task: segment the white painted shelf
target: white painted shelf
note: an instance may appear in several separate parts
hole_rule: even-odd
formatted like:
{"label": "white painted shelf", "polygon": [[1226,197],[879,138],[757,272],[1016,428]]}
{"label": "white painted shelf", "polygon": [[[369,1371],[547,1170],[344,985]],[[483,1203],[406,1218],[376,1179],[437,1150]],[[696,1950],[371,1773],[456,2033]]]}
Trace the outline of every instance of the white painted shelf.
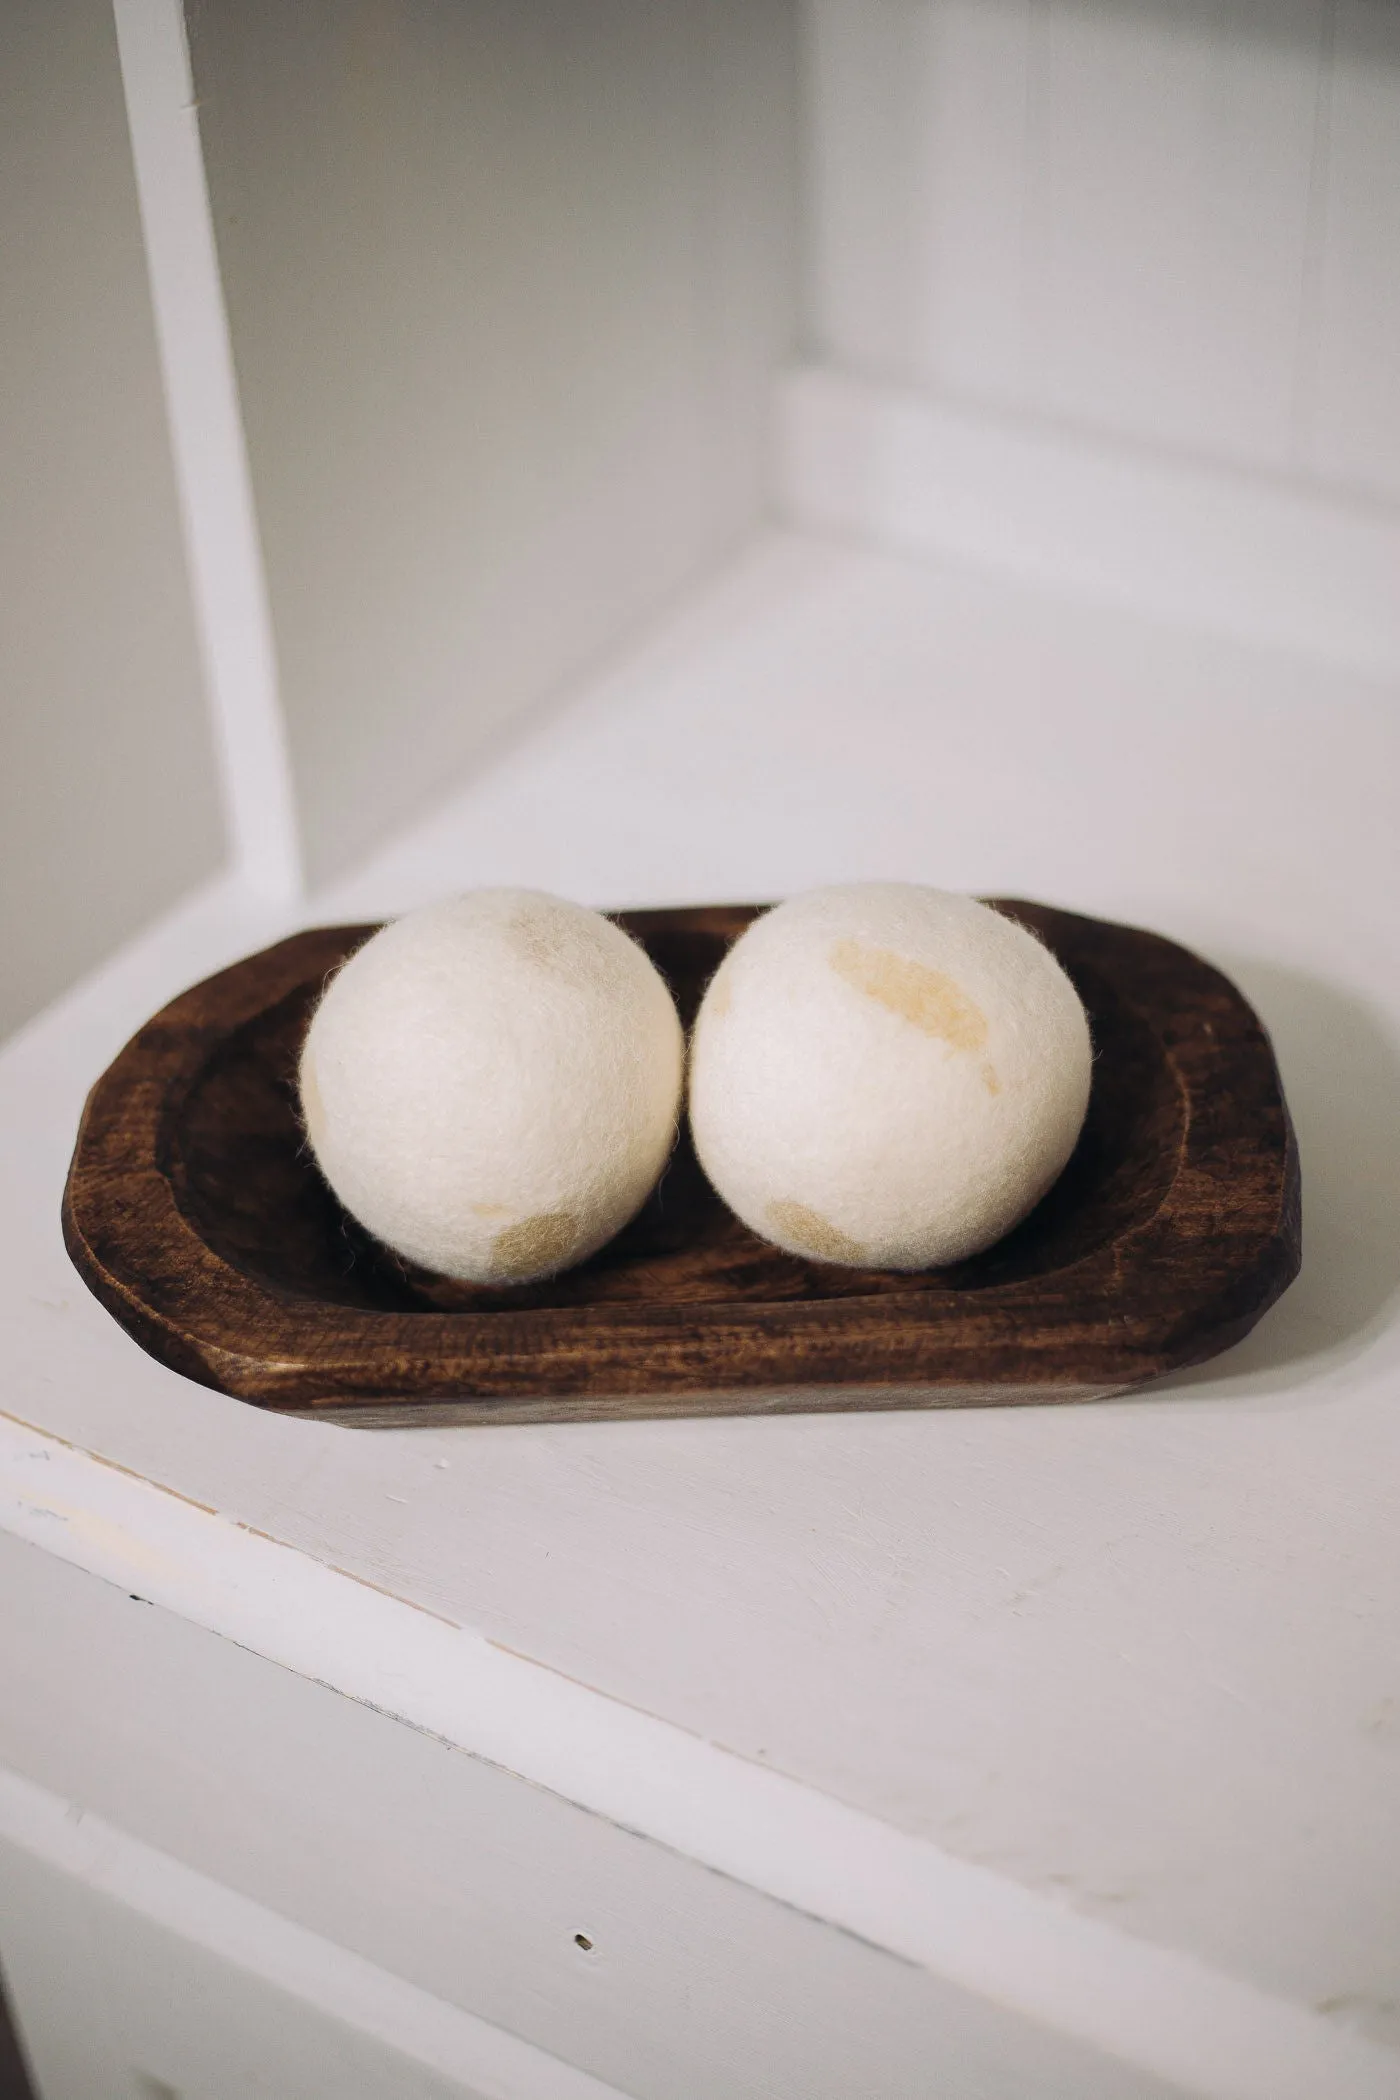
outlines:
{"label": "white painted shelf", "polygon": [[[0,18],[0,214],[20,272],[0,323],[12,472],[0,487],[4,1028],[75,985],[0,1049],[0,1955],[49,2100],[931,2100],[1400,2100],[1400,824],[1400,13],[1391,1],[770,0],[249,8],[231,0],[73,0]],[[183,985],[300,924],[387,914],[474,882],[528,882],[606,906],[760,898],[860,875],[908,877],[1134,920],[1201,949],[1238,979],[1272,1029],[1302,1142],[1305,1267],[1288,1296],[1230,1356],[1128,1403],[1059,1408],[372,1433],[261,1415],[159,1369],[82,1289],[59,1240],[59,1196],[85,1091],[133,1029]]]}
{"label": "white painted shelf", "polygon": [[[1400,850],[1393,818],[1400,692],[1376,675],[954,565],[920,564],[818,536],[771,534],[594,679],[526,722],[446,805],[297,912],[227,883],[201,895],[29,1027],[0,1055],[0,1255],[6,1334],[0,1546],[17,1575],[4,1585],[1,1840],[39,1872],[62,1831],[12,1788],[39,1785],[110,1825],[120,1900],[140,1904],[146,1848],[315,1939],[331,1999],[397,2035],[404,2008],[364,1996],[357,1961],[627,2093],[731,2095],[1255,2095],[1264,2100],[1400,2093],[1400,1582],[1400,1233]],[[191,1385],[145,1358],[84,1291],[61,1249],[58,1200],[84,1090],[131,1029],[174,990],[292,924],[387,914],[470,882],[529,882],[603,905],[757,897],[868,874],[1029,896],[1158,928],[1224,965],[1273,1030],[1303,1149],[1306,1260],[1300,1281],[1245,1345],[1138,1400],[1074,1408],[375,1433],[276,1419]],[[474,2087],[458,2029],[449,2091],[583,2093],[493,2055]],[[244,1944],[211,1897],[210,1945]]]}

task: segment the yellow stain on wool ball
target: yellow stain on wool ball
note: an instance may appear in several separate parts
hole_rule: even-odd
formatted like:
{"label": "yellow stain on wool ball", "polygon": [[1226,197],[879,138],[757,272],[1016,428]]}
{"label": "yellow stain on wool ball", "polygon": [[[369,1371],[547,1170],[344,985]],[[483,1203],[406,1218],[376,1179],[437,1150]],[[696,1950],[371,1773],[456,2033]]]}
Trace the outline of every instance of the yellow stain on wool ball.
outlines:
{"label": "yellow stain on wool ball", "polygon": [[492,1257],[496,1273],[503,1282],[544,1275],[565,1265],[580,1234],[579,1220],[569,1212],[555,1212],[528,1217],[498,1234],[493,1242]]}
{"label": "yellow stain on wool ball", "polygon": [[818,1259],[850,1265],[860,1265],[866,1258],[865,1248],[807,1205],[791,1200],[779,1200],[767,1204],[767,1218],[782,1243]]}
{"label": "yellow stain on wool ball", "polygon": [[886,949],[868,947],[853,938],[839,940],[831,950],[831,966],[847,983],[931,1036],[945,1041],[957,1051],[976,1051],[984,1046],[988,1032],[986,1016],[949,975]]}

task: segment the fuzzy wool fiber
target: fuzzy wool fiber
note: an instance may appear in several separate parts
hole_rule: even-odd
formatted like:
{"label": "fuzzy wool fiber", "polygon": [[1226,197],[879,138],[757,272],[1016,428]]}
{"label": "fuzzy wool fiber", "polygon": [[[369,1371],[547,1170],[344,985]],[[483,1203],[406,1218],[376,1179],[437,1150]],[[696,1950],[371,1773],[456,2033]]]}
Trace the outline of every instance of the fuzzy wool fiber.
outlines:
{"label": "fuzzy wool fiber", "polygon": [[910,1271],[952,1263],[989,1247],[1030,1211],[1058,1177],[1078,1140],[1088,1106],[1092,1056],[1089,1028],[1079,997],[1056,959],[1024,928],[970,898],[915,885],[870,883],[808,892],[764,914],[736,942],[706,991],[692,1040],[688,1106],[698,1157],[718,1193],[756,1233],[790,1252],[832,1263]]}
{"label": "fuzzy wool fiber", "polygon": [[637,1212],[657,1180],[674,1143],[683,1079],[683,1034],[669,990],[640,946],[603,916],[545,893],[495,888],[416,911],[380,930],[334,976],[311,1021],[300,1064],[300,1093],[307,1135],[322,1173],[347,1210],[378,1239],[417,1264],[451,1277],[485,1283],[524,1283],[574,1265],[605,1243]]}

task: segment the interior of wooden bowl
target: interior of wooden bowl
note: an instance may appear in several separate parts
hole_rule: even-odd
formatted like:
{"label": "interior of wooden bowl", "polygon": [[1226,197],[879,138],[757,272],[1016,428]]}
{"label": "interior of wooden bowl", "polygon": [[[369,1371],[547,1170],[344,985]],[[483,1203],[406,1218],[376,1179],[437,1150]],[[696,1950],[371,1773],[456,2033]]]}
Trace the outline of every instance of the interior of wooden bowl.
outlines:
{"label": "interior of wooden bowl", "polygon": [[[233,1031],[213,1052],[166,1122],[163,1160],[185,1217],[220,1257],[289,1298],[395,1311],[500,1310],[625,1302],[693,1303],[827,1299],[926,1290],[972,1291],[1062,1270],[1153,1216],[1170,1184],[1185,1122],[1180,1088],[1162,1042],[1098,969],[1060,952],[1089,1013],[1096,1054],[1090,1110],[1078,1148],[1058,1183],[1030,1216],[996,1247],[953,1268],[909,1274],[832,1267],[789,1256],[759,1240],[726,1209],[701,1172],[685,1131],[659,1186],[634,1222],[589,1261],[556,1278],[524,1287],[480,1287],[444,1280],[407,1264],[371,1239],[338,1204],[313,1163],[300,1126],[294,1081],[300,1047],[322,979],[308,981]],[[688,1027],[706,984],[747,913],[667,914],[664,926],[641,914],[632,924],[671,986]]]}

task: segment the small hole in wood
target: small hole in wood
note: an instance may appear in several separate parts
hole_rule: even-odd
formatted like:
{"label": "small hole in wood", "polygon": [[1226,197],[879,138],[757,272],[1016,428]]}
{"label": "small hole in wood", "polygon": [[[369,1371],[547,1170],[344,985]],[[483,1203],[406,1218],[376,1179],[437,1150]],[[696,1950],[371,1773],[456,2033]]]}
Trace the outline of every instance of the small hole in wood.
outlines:
{"label": "small hole in wood", "polygon": [[593,1951],[594,1943],[586,1934],[580,1932],[574,1934],[574,1944],[581,1950],[587,1952]]}

